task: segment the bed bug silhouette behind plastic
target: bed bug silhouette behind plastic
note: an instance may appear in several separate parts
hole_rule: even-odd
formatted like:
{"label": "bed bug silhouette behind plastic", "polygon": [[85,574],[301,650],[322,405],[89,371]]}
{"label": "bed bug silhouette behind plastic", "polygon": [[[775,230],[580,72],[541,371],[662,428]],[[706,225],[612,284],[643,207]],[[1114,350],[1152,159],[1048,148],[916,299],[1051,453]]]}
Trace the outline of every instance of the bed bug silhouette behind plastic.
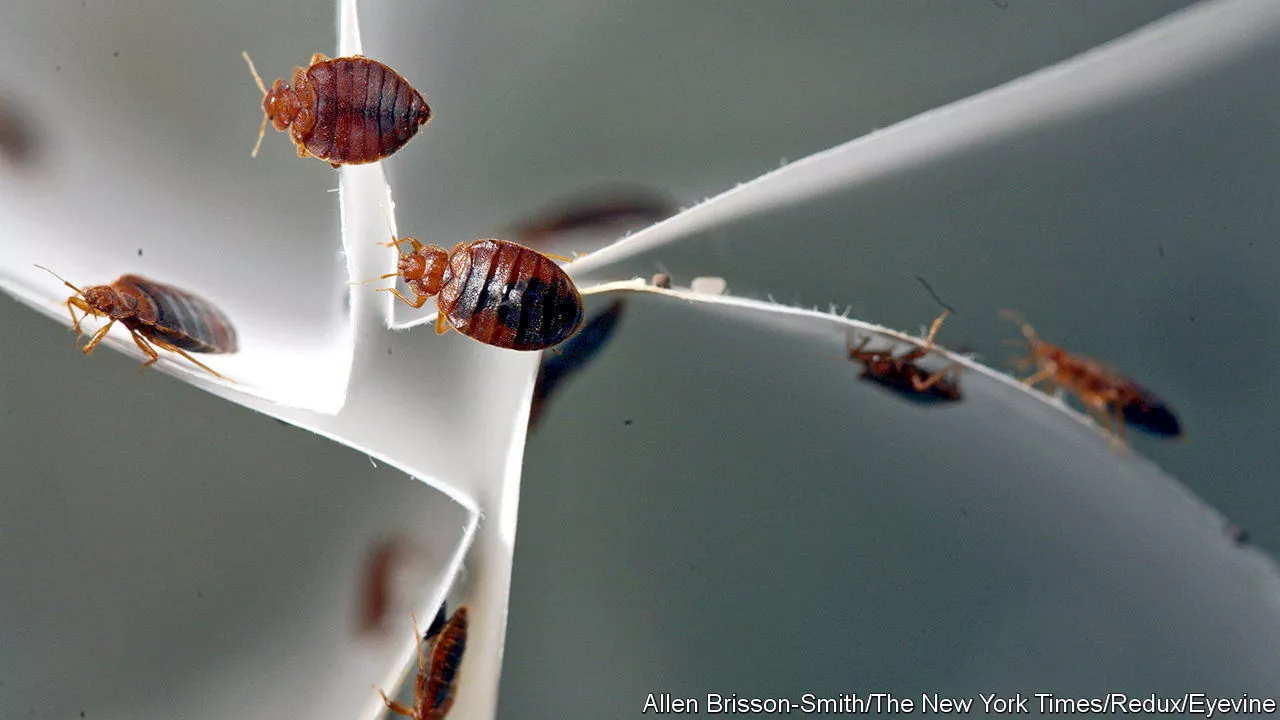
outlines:
{"label": "bed bug silhouette behind plastic", "polygon": [[584,323],[582,329],[559,347],[543,355],[535,383],[530,411],[529,425],[532,430],[539,425],[543,413],[550,399],[560,385],[590,363],[608,343],[618,326],[626,303],[619,299],[614,301],[603,310]]}
{"label": "bed bug silhouette behind plastic", "polygon": [[404,146],[431,117],[431,111],[424,98],[403,76],[384,64],[359,55],[331,59],[316,53],[307,68],[296,67],[290,84],[279,78],[267,89],[247,53],[242,53],[263,95],[263,117],[259,135],[252,154],[256,157],[268,119],[279,132],[288,129],[301,157],[311,155],[328,162],[335,168],[343,164],[363,164],[381,160]]}

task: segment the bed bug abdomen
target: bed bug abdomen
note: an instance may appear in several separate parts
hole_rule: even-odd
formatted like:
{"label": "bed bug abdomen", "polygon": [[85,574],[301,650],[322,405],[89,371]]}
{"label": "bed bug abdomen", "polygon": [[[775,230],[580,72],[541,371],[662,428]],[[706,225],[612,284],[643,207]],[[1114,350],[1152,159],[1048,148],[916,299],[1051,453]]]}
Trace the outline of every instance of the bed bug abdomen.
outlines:
{"label": "bed bug abdomen", "polygon": [[1177,417],[1167,405],[1144,388],[1133,384],[1132,388],[1134,392],[1133,397],[1126,397],[1121,403],[1120,409],[1124,423],[1140,428],[1152,434],[1167,437],[1182,437],[1182,429]]}
{"label": "bed bug abdomen", "polygon": [[308,153],[335,165],[371,163],[391,155],[408,142],[430,118],[431,112],[424,98],[396,71],[380,62],[359,56],[328,59],[313,63],[305,72],[314,102],[314,120],[309,133],[299,138]]}
{"label": "bed bug abdomen", "polygon": [[438,301],[439,308],[452,326],[462,333],[484,343],[515,350],[541,350],[556,345],[570,337],[581,324],[584,314],[581,296],[573,282],[561,268],[542,254],[515,243],[496,239],[483,239],[459,245],[453,250]]}
{"label": "bed bug abdomen", "polygon": [[124,275],[114,283],[119,288],[134,288],[150,303],[151,322],[125,323],[154,340],[161,340],[176,347],[194,352],[213,354],[235,353],[238,349],[238,338],[234,327],[224,313],[215,306],[201,298],[185,291],[135,275]]}

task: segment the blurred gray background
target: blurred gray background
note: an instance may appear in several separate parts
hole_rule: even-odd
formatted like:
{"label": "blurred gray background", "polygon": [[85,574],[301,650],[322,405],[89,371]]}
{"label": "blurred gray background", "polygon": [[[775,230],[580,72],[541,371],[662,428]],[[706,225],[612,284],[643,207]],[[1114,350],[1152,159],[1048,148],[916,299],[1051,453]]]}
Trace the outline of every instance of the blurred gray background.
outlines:
{"label": "blurred gray background", "polygon": [[[852,303],[862,319],[913,330],[936,315],[937,306],[912,278],[922,274],[957,311],[941,337],[951,347],[971,347],[1000,368],[1014,329],[994,319],[999,307],[1017,307],[1051,340],[1107,360],[1147,384],[1178,409],[1191,437],[1185,446],[1138,439],[1136,446],[1270,549],[1280,546],[1270,465],[1277,420],[1269,376],[1280,320],[1269,285],[1275,274],[1277,107],[1275,47],[1190,82],[1185,92],[1143,98],[1071,127],[1047,127],[845,197],[826,198],[643,258],[618,273],[649,275],[660,261],[682,282],[701,274],[724,275],[734,292],[801,304]],[[363,5],[367,52],[399,68],[426,92],[438,115],[424,135],[388,164],[402,229],[441,243],[482,236],[576,193],[621,183],[653,188],[687,205],[795,159],[1066,58],[1190,3],[1157,1],[1052,3],[974,1],[943,6],[921,2],[705,4],[634,2],[610,5],[473,3],[435,7]],[[786,543],[786,528],[810,515],[793,507],[778,520],[749,515],[787,501],[776,489],[793,479],[730,473],[714,478],[727,506],[693,512],[716,497],[694,484],[687,501],[646,487],[664,468],[664,447],[681,437],[679,399],[670,396],[640,415],[609,396],[610,378],[644,378],[653,364],[638,352],[609,351],[560,395],[529,444],[501,707],[507,717],[559,717],[588,708],[609,716],[638,715],[637,697],[602,708],[593,689],[591,649],[605,642],[628,649],[642,668],[658,634],[678,634],[688,687],[666,690],[703,692],[717,682],[729,692],[802,686],[833,648],[819,644],[810,667],[774,668],[769,659],[781,641],[799,656],[821,618],[850,620],[837,608],[815,608],[810,583],[827,576],[834,597],[856,587],[858,576],[828,566],[833,556]],[[219,400],[156,372],[136,377],[134,361],[108,351],[82,359],[64,329],[7,299],[0,300],[0,477],[56,477],[135,489],[179,473],[193,484],[218,482],[230,456],[264,464],[263,482],[292,469],[285,457],[307,457],[309,473],[358,478],[373,469],[357,454]],[[301,13],[297,4],[245,9],[245,28],[235,35],[273,75],[332,45],[332,12]],[[152,26],[104,26],[103,52],[119,39],[126,82],[153,82],[158,62],[176,79],[208,62],[205,57],[148,56],[148,34],[194,24],[174,9]],[[612,467],[609,480],[564,472],[566,456],[589,455],[598,440],[644,424],[655,464]],[[260,164],[291,192],[315,194],[334,184],[321,163],[294,161],[286,139],[269,135]],[[257,117],[246,71],[230,58],[205,80],[246,106],[234,130],[222,124],[228,153],[248,152]],[[763,585],[813,625],[794,633],[733,614],[734,599]],[[624,324],[618,348],[648,348],[676,358],[689,339]],[[783,569],[772,579],[739,562],[750,535]],[[847,256],[806,257],[806,237],[850,237]],[[696,574],[723,595],[669,592],[670,578]],[[885,674],[928,677],[928,657],[906,653]],[[860,473],[893,475],[894,458],[868,457]],[[856,680],[868,667],[829,668],[833,676]],[[55,83],[53,62],[28,69]],[[257,268],[245,282],[263,281],[279,268]],[[0,505],[17,502],[6,478]],[[31,171],[8,169],[12,183]],[[32,502],[31,513],[59,511]]]}

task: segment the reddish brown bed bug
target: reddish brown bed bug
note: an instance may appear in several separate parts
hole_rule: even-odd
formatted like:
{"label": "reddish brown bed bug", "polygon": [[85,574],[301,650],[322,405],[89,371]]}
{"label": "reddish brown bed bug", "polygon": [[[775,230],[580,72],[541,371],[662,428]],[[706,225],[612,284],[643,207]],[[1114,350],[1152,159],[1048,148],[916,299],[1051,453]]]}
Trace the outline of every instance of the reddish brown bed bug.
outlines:
{"label": "reddish brown bed bug", "polygon": [[[189,353],[223,354],[237,352],[238,344],[235,328],[224,314],[209,302],[186,291],[132,274],[124,275],[109,285],[89,286],[82,290],[43,266],[37,266],[51,273],[76,293],[65,302],[78,338],[83,335],[80,323],[88,315],[110,318],[80,349],[85,354],[91,354],[117,320],[128,329],[135,343],[150,358],[142,364],[144,368],[158,361],[156,347],[177,353],[199,367],[220,378],[226,378],[194,358]],[[76,318],[75,309],[82,310],[83,316]]]}
{"label": "reddish brown bed bug", "polygon": [[[418,645],[418,655],[419,667],[415,682],[414,705],[409,707],[388,698],[382,690],[377,689],[383,700],[391,711],[414,720],[442,720],[450,710],[455,699],[460,667],[466,645],[468,625],[467,608],[463,606],[458,608],[446,622],[440,623],[445,611],[442,606],[440,613]],[[415,638],[420,637],[415,618],[413,624]]]}
{"label": "reddish brown bed bug", "polygon": [[892,348],[873,351],[864,350],[872,336],[864,337],[856,347],[849,345],[848,356],[850,360],[863,363],[864,368],[860,378],[887,388],[910,400],[924,404],[960,401],[962,396],[959,387],[960,364],[952,362],[935,373],[929,373],[918,366],[917,361],[929,354],[933,348],[934,339],[949,311],[945,310],[933,323],[923,343],[901,355],[894,355]]}
{"label": "reddish brown bed bug", "polygon": [[242,53],[263,95],[263,118],[259,135],[252,154],[255,158],[269,120],[278,131],[289,130],[300,157],[314,156],[333,165],[371,163],[391,155],[407,143],[431,117],[431,111],[423,96],[396,71],[382,63],[359,55],[335,58],[314,54],[308,67],[295,67],[291,84],[278,78],[268,91],[247,53]]}
{"label": "reddish brown bed bug", "polygon": [[1000,316],[1017,324],[1030,347],[1030,355],[1016,362],[1023,371],[1034,365],[1037,371],[1022,382],[1030,387],[1046,381],[1057,387],[1073,392],[1093,416],[1101,421],[1113,438],[1123,443],[1126,423],[1154,435],[1169,437],[1182,437],[1182,428],[1172,410],[1150,391],[1099,361],[1070,353],[1058,346],[1040,339],[1030,325],[1013,311],[1003,310]]}
{"label": "reddish brown bed bug", "polygon": [[393,237],[388,248],[409,242],[413,251],[399,255],[398,272],[386,274],[381,278],[402,277],[417,298],[412,301],[394,288],[382,288],[378,291],[390,292],[414,309],[421,308],[432,296],[437,298],[436,332],[442,334],[452,327],[468,337],[498,347],[522,351],[541,350],[557,345],[572,336],[583,322],[584,313],[582,297],[572,280],[550,257],[516,243],[497,239],[481,239],[456,245],[450,253],[438,246],[423,244],[411,237],[397,239]]}

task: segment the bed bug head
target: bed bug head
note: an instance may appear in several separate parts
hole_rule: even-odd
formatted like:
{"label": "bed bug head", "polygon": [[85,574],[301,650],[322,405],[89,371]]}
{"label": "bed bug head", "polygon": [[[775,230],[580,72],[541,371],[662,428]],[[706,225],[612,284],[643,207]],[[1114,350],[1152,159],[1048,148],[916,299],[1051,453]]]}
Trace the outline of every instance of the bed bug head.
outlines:
{"label": "bed bug head", "polygon": [[413,249],[410,253],[401,253],[398,262],[398,274],[417,294],[428,297],[436,296],[442,287],[445,269],[448,265],[448,253],[442,248],[432,245],[423,245],[414,238],[403,238],[399,242],[410,242]]}
{"label": "bed bug head", "polygon": [[298,99],[291,86],[282,79],[277,79],[273,84],[270,90],[265,93],[262,105],[264,112],[264,121],[269,118],[274,128],[280,131],[286,130],[293,121],[299,110]]}
{"label": "bed bug head", "polygon": [[79,288],[44,266],[37,265],[35,266],[49,273],[62,282],[76,294],[67,301],[87,312],[97,315],[111,315],[113,310],[120,304],[119,294],[110,286],[90,286],[85,289]]}
{"label": "bed bug head", "polygon": [[256,157],[264,135],[267,122],[269,119],[277,130],[283,131],[291,124],[299,109],[297,97],[290,85],[282,79],[277,79],[269,91],[266,87],[247,52],[242,52],[242,56],[247,63],[257,85],[263,95],[262,108],[264,112],[258,136],[251,156]]}
{"label": "bed bug head", "polygon": [[125,298],[112,287],[108,285],[92,286],[82,289],[74,285],[44,266],[35,265],[52,275],[76,293],[68,298],[65,304],[73,324],[73,328],[79,336],[81,330],[80,323],[83,317],[77,319],[74,310],[79,309],[87,315],[106,316],[113,318],[125,317],[132,314],[135,309],[131,298]]}
{"label": "bed bug head", "polygon": [[[388,247],[398,247],[403,243],[409,243],[412,248],[410,252],[401,252],[397,264],[397,272],[381,275],[378,279],[401,277],[420,298],[433,297],[439,293],[444,281],[444,273],[449,261],[449,255],[443,248],[432,245],[424,245],[416,239],[411,237],[396,238],[392,233],[392,240],[382,244]],[[379,291],[395,291],[392,289],[383,289]]]}

